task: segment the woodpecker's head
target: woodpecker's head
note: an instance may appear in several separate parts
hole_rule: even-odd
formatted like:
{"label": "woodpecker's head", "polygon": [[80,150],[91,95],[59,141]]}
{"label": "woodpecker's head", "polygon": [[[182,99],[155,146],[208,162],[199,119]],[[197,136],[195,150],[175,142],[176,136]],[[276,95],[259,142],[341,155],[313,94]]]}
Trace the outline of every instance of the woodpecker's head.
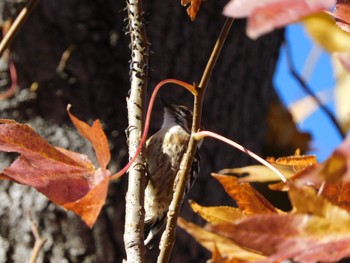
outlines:
{"label": "woodpecker's head", "polygon": [[192,123],[193,115],[192,111],[187,107],[185,106],[172,104],[161,98],[162,101],[164,106],[164,116],[162,128],[176,126],[174,125],[179,125],[185,130],[189,133],[190,133]]}

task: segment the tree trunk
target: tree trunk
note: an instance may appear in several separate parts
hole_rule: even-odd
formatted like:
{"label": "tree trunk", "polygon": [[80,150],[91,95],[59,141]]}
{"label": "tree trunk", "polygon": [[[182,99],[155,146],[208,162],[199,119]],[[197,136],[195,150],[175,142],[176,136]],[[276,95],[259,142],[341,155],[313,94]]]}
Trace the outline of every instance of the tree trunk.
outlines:
{"label": "tree trunk", "polygon": [[[28,123],[52,144],[93,156],[92,148],[76,132],[69,120],[66,111],[67,103],[72,104],[72,113],[85,121],[101,118],[110,143],[113,157],[110,167],[114,172],[127,162],[126,138],[124,132],[127,127],[126,98],[129,87],[129,38],[124,32],[126,14],[123,10],[126,4],[121,1],[83,0],[42,0],[18,33],[11,47],[12,56],[18,71],[19,86],[15,95],[7,100],[0,101],[0,117]],[[107,202],[93,230],[88,230],[75,215],[59,208],[33,189],[5,181],[0,183],[0,262],[26,262],[30,255],[34,240],[27,215],[30,210],[37,221],[42,235],[48,238],[38,262],[119,262],[124,258],[123,239],[124,203],[127,175],[119,181],[110,185]],[[272,80],[284,32],[278,31],[253,41],[245,37],[245,21],[236,20],[214,70],[205,98],[203,122],[206,128],[233,139],[260,154],[266,130],[266,116],[269,103],[273,97]],[[149,95],[157,82],[166,78],[177,78],[191,83],[199,81],[217,37],[225,20],[221,13],[226,0],[204,2],[196,20],[191,22],[179,1],[154,0],[144,2],[145,16],[151,48],[149,63],[150,72]],[[247,156],[218,142],[207,140],[201,150],[202,163],[200,176],[189,197],[204,205],[221,205],[228,202],[225,192],[209,174],[224,168],[244,165],[252,161]],[[208,255],[194,240],[182,231],[178,231],[178,236],[171,262],[204,262]],[[180,89],[168,86],[160,94],[174,103],[191,105],[191,95]],[[0,18],[7,19],[20,1],[7,1],[0,5]],[[162,118],[161,103],[157,103],[152,120],[151,133],[158,129]],[[72,51],[63,70],[56,71],[62,55],[67,49]],[[199,221],[185,203],[181,215],[192,221]],[[7,165],[15,156],[1,153],[1,166]],[[148,262],[155,262],[156,249],[147,253]],[[31,89],[35,81],[39,89]]]}

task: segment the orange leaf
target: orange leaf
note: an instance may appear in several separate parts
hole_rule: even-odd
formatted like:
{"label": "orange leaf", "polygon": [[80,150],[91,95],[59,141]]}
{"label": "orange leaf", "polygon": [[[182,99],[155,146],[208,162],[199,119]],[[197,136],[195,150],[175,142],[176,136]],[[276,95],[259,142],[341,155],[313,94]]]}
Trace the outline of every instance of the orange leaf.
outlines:
{"label": "orange leaf", "polygon": [[212,174],[214,178],[215,178],[221,183],[225,190],[229,195],[230,197],[236,201],[239,208],[241,208],[245,215],[261,214],[272,213],[277,213],[275,207],[268,202],[263,196],[252,187],[251,187],[249,183],[242,182],[238,182],[237,178],[230,176],[225,176],[218,174]]}
{"label": "orange leaf", "polygon": [[189,3],[189,7],[187,8],[187,12],[190,17],[192,21],[196,19],[196,16],[200,8],[201,4],[203,0],[181,0],[181,4],[184,6],[187,6]]}
{"label": "orange leaf", "polygon": [[294,155],[294,156],[281,157],[275,160],[271,159],[269,161],[273,163],[289,166],[292,166],[294,171],[294,172],[298,172],[304,169],[309,166],[311,166],[318,163],[315,155],[301,155],[303,156],[298,155]]}
{"label": "orange leaf", "polygon": [[[107,187],[103,188],[99,187],[99,194],[92,198],[88,197],[94,195],[92,191],[97,191],[97,186],[109,176],[109,172],[104,166],[97,170],[95,168],[87,156],[50,145],[27,125],[20,124],[14,121],[6,120],[0,120],[0,151],[11,152],[16,152],[21,155],[8,167],[3,170],[0,179],[5,178],[21,184],[31,186],[35,188],[56,204],[65,207],[66,204],[78,202],[75,206],[68,205],[66,208],[76,213],[84,219],[88,218],[87,225],[92,226],[99,214],[95,212],[89,215],[81,210],[87,211],[89,210],[79,207],[79,200],[86,200],[91,201],[89,205],[84,201],[85,206],[96,206],[95,210],[99,212],[104,203],[106,194],[101,194],[102,188],[106,193]],[[105,164],[108,158],[102,158],[101,164]],[[85,129],[85,133],[89,136],[90,130]]]}
{"label": "orange leaf", "polygon": [[102,208],[105,203],[105,199],[106,199],[109,182],[109,176],[105,176],[105,177],[96,187],[92,189],[82,198],[74,202],[64,204],[63,206],[65,209],[73,211],[80,216],[85,223],[91,228],[94,224]]}
{"label": "orange leaf", "polygon": [[350,211],[350,183],[336,182],[337,183],[326,182],[322,191],[321,196],[325,198],[331,202],[333,204],[347,210],[348,211]]}
{"label": "orange leaf", "polygon": [[98,120],[95,121],[91,127],[86,123],[80,120],[71,114],[69,110],[70,106],[69,105],[67,109],[69,116],[81,135],[87,139],[91,142],[95,151],[98,162],[101,168],[105,169],[110,161],[110,154],[107,137],[103,131],[100,121]]}

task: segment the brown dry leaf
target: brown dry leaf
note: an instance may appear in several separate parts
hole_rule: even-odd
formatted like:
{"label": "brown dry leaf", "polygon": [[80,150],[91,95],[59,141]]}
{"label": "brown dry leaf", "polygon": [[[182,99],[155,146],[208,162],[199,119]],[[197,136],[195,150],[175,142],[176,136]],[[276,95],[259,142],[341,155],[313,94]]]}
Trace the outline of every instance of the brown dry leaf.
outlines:
{"label": "brown dry leaf", "polygon": [[[262,260],[266,257],[244,249],[238,246],[233,242],[229,239],[209,231],[192,223],[188,222],[182,218],[178,218],[178,225],[198,241],[201,245],[207,249],[212,252],[217,250],[222,258],[235,259],[241,259],[247,261],[253,261]],[[231,260],[227,262],[232,262]]]}
{"label": "brown dry leaf", "polygon": [[181,0],[181,4],[184,6],[187,6],[189,3],[189,7],[187,9],[187,13],[190,17],[192,21],[194,21],[198,12],[203,1],[204,0]]}
{"label": "brown dry leaf", "polygon": [[218,174],[213,174],[211,175],[221,183],[225,190],[233,200],[235,200],[240,209],[244,212],[245,215],[263,214],[270,213],[277,213],[276,208],[271,204],[258,192],[248,183],[244,182],[239,182],[236,177],[230,176],[226,176]]}
{"label": "brown dry leaf", "polygon": [[243,213],[240,209],[232,207],[227,206],[223,206],[207,207],[201,206],[192,200],[188,201],[190,202],[191,207],[195,213],[199,214],[203,219],[210,223],[214,224],[218,223],[231,222],[237,219],[244,217]]}

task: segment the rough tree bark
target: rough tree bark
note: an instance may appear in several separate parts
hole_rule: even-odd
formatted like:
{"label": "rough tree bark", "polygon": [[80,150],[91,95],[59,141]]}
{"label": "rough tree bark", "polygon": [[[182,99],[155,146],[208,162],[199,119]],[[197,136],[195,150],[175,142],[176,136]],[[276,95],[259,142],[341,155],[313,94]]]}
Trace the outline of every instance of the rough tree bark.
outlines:
{"label": "rough tree bark", "polygon": [[[110,142],[113,158],[111,169],[116,170],[126,162],[127,154],[124,131],[127,127],[126,98],[129,87],[129,37],[124,35],[125,2],[113,0],[42,0],[17,35],[11,46],[13,57],[18,70],[19,86],[14,97],[0,102],[0,117],[28,123],[45,138],[55,145],[92,155],[92,149],[81,139],[68,120],[66,109],[68,103],[72,104],[72,112],[84,120],[101,119]],[[124,200],[127,176],[110,186],[107,203],[95,227],[90,232],[76,216],[55,206],[34,190],[7,182],[0,182],[0,262],[24,262],[28,259],[34,242],[27,213],[31,211],[38,222],[41,234],[48,238],[38,262],[120,262],[124,256],[123,240]],[[245,21],[235,21],[229,37],[215,68],[206,95],[203,113],[205,127],[235,140],[260,154],[265,134],[267,108],[273,96],[272,78],[275,68],[283,35],[282,31],[275,32],[253,42],[245,36]],[[204,2],[196,21],[191,23],[179,1],[154,0],[144,2],[149,39],[151,43],[149,93],[157,82],[168,77],[180,79],[191,83],[199,81],[209,55],[225,19],[221,12],[226,0]],[[252,161],[248,157],[219,143],[209,140],[204,143],[202,154],[202,169],[198,181],[190,194],[191,198],[204,205],[224,204],[226,197],[221,187],[209,176],[211,171],[246,164]],[[172,262],[204,262],[208,255],[185,233],[178,231],[178,239],[174,248]],[[191,96],[182,90],[168,87],[161,94],[174,102],[190,105]],[[18,6],[22,1],[8,0],[0,4],[0,18],[4,20],[14,13],[13,6]],[[63,71],[55,72],[63,53],[69,47],[72,51]],[[153,131],[157,130],[162,117],[161,105],[156,105],[152,126]],[[198,220],[185,203],[182,215],[192,221]],[[7,165],[15,156],[1,153],[1,167]],[[147,253],[150,262],[155,262],[154,251]],[[38,82],[39,88],[35,91],[30,89],[33,82]]]}

